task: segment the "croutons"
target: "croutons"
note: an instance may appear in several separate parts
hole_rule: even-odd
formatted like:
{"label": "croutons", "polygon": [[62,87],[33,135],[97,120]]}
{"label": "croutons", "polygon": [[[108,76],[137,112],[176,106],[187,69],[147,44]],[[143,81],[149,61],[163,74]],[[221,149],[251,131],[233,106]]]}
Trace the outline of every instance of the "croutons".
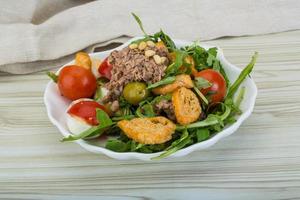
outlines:
{"label": "croutons", "polygon": [[181,87],[191,88],[193,87],[193,83],[190,76],[186,74],[176,75],[176,79],[173,83],[158,87],[152,90],[153,93],[157,95],[164,95],[168,93],[170,93]]}
{"label": "croutons", "polygon": [[80,66],[89,70],[91,69],[92,62],[91,61],[90,57],[87,53],[83,52],[78,52],[75,57],[75,65]]}
{"label": "croutons", "polygon": [[172,135],[175,131],[176,126],[173,122],[168,119],[164,117],[158,116],[159,117],[145,118],[135,118],[131,120],[123,120],[118,122],[117,124],[126,135],[133,140],[142,144],[160,144],[170,140],[172,137]]}
{"label": "croutons", "polygon": [[199,117],[201,113],[201,107],[199,101],[197,97],[191,90],[184,87],[182,87],[173,92],[172,97],[172,101],[177,122],[182,125],[186,125],[191,123],[197,120]]}

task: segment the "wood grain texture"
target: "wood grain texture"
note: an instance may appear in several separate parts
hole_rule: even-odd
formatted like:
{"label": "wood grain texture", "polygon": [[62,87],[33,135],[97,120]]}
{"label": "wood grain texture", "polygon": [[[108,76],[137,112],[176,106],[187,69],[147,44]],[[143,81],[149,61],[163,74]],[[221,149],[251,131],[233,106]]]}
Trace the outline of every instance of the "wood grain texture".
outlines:
{"label": "wood grain texture", "polygon": [[43,102],[43,91],[48,80],[44,73],[37,73],[29,75],[14,75],[0,74],[0,199],[107,199],[224,199],[228,200],[243,199],[300,199],[300,30],[282,33],[249,37],[227,38],[206,42],[221,46],[228,60],[241,68],[246,65],[254,51],[258,51],[260,55],[253,76],[259,89],[259,93],[254,112],[235,134],[226,138],[207,150],[194,152],[186,157],[152,162],[134,161],[117,161],[102,155],[97,155],[86,151],[74,143],[60,143],[61,135],[55,127],[48,120]]}

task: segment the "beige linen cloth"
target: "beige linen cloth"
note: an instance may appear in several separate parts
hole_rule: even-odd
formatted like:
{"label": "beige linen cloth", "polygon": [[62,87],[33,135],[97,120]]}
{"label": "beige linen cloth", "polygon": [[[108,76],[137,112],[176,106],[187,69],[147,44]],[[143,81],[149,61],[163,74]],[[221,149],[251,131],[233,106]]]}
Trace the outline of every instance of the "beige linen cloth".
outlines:
{"label": "beige linen cloth", "polygon": [[59,67],[73,58],[75,52],[82,50],[92,52],[95,46],[106,45],[113,41],[124,41],[130,37],[142,34],[130,13],[135,12],[141,18],[148,33],[156,32],[161,28],[173,38],[189,40],[206,40],[226,36],[236,36],[271,33],[292,30],[300,28],[300,0],[294,0],[101,0],[97,1],[63,0],[0,0],[0,71],[18,74],[29,73]]}

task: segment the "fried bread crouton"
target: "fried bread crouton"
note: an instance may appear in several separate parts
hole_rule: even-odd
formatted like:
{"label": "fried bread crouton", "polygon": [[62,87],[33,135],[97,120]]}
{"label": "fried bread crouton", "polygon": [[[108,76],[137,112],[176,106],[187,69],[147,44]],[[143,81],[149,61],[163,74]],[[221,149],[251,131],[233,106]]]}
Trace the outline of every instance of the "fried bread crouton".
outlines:
{"label": "fried bread crouton", "polygon": [[193,83],[190,76],[186,74],[181,74],[176,76],[176,80],[173,83],[158,87],[153,89],[152,92],[157,95],[164,95],[172,92],[181,87],[191,88],[193,87]]}
{"label": "fried bread crouton", "polygon": [[186,125],[191,123],[197,120],[199,117],[201,113],[201,107],[198,99],[196,95],[191,90],[184,87],[182,87],[173,92],[172,97],[172,102],[174,107],[174,111],[176,118],[177,122],[182,125]]}
{"label": "fried bread crouton", "polygon": [[75,65],[80,66],[89,70],[91,69],[92,62],[91,61],[90,57],[87,53],[83,52],[78,52],[75,56]]}
{"label": "fried bread crouton", "polygon": [[131,120],[123,120],[118,122],[117,124],[126,135],[133,140],[142,144],[160,144],[170,140],[172,137],[172,135],[175,131],[176,126],[173,122],[168,119],[164,117],[158,116],[159,117],[145,118],[135,118]]}

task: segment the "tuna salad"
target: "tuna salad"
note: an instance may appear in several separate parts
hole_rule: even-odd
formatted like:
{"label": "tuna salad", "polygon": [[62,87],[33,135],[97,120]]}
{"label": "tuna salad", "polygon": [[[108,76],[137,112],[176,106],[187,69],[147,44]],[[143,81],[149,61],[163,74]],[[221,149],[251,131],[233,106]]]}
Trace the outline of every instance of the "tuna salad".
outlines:
{"label": "tuna salad", "polygon": [[94,144],[100,145],[99,140],[109,150],[117,152],[128,152],[151,153],[161,152],[159,156],[152,159],[164,158],[185,147],[207,140],[220,132],[228,125],[236,121],[236,117],[242,113],[240,106],[246,89],[240,85],[252,70],[256,61],[257,53],[253,56],[251,61],[242,71],[234,82],[230,82],[226,72],[218,57],[218,48],[203,48],[197,41],[187,46],[179,46],[162,30],[153,34],[146,33],[138,16],[132,14],[142,31],[144,36],[139,39],[131,41],[128,45],[113,51],[102,60],[82,52],[76,54],[74,65],[63,66],[58,75],[50,72],[48,74],[57,84],[60,93],[63,97],[72,101],[66,112],[66,123],[71,134],[63,138],[62,141],[89,140]]}
{"label": "tuna salad", "polygon": [[122,93],[124,87],[127,83],[136,81],[143,82],[149,84],[154,83],[160,81],[165,74],[165,70],[169,62],[168,57],[167,59],[168,51],[164,46],[158,47],[154,42],[150,41],[143,41],[138,44],[134,43],[123,49],[118,51],[118,50],[113,51],[108,57],[108,61],[112,67],[111,72],[111,77],[108,83],[105,84],[105,88],[109,90],[108,94],[104,98],[104,102],[114,101],[118,99]]}

